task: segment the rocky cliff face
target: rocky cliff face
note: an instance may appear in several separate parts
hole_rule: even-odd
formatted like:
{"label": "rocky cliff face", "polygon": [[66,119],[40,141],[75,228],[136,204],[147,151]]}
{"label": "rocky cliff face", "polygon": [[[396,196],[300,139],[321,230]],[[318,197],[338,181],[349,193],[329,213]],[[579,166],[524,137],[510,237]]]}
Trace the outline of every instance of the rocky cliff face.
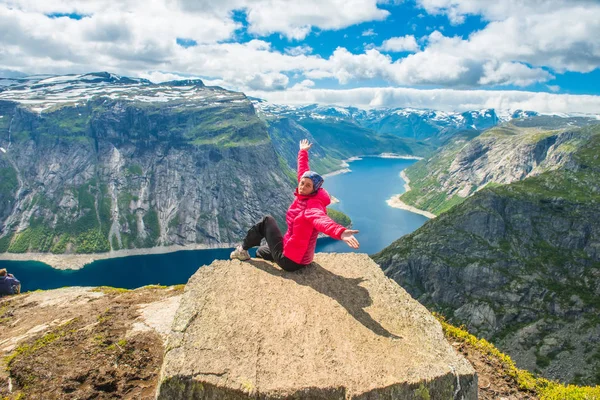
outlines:
{"label": "rocky cliff face", "polygon": [[[522,121],[515,121],[493,128],[474,138],[470,134],[458,135],[451,143],[429,158],[410,167],[405,172],[410,180],[411,191],[401,196],[401,200],[410,205],[438,214],[461,202],[466,198],[487,185],[507,184],[562,167],[572,167],[572,155],[590,136],[589,129],[583,129],[573,124],[577,122],[582,126],[592,121],[588,119],[550,119],[554,124],[549,124],[544,116]],[[536,118],[539,125],[535,126]]]}
{"label": "rocky cliff face", "polygon": [[0,186],[0,251],[96,252],[117,249],[176,244],[222,245],[237,241],[258,218],[269,212],[281,220],[292,197],[293,182],[272,145],[265,125],[256,115],[253,107],[243,94],[205,86],[199,81],[174,82],[155,85],[148,82],[121,79],[105,74],[91,74],[85,76],[27,82],[0,92],[0,146],[8,151],[0,153],[0,174],[4,179]]}
{"label": "rocky cliff face", "polygon": [[[419,230],[398,240],[374,257],[384,271],[424,304],[439,310],[458,323],[464,323],[470,330],[488,338],[513,357],[520,367],[542,372],[546,376],[569,382],[596,384],[600,382],[600,301],[600,227],[596,222],[600,216],[600,131],[596,128],[588,128],[580,133],[581,145],[567,157],[562,167],[519,182],[485,189],[426,224]],[[572,136],[568,131],[549,135],[531,146],[544,150],[529,156],[533,161],[537,154],[548,154],[547,149]]]}

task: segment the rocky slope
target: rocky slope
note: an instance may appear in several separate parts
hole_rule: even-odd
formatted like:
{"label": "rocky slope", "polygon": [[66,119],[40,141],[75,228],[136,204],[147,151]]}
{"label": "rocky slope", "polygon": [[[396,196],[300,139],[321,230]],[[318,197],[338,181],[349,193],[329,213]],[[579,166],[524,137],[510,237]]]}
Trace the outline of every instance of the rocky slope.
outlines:
{"label": "rocky slope", "polygon": [[[162,287],[152,286],[131,290],[75,287],[28,293],[0,299],[0,397],[9,400],[33,398],[155,399],[167,336],[180,304],[184,288],[180,285],[175,287]],[[535,399],[578,398],[594,399],[599,397],[599,388],[563,387],[554,383],[534,379],[523,371],[516,370],[509,359],[484,342],[442,321],[442,325],[448,342],[472,364],[477,374],[480,400],[496,400],[500,398],[521,399]],[[271,277],[283,284],[289,281],[283,275]],[[424,398],[426,392],[416,386],[414,393]],[[316,287],[325,288],[325,282],[320,282]],[[295,277],[310,282],[309,277]],[[326,292],[318,292],[314,296],[323,296]],[[352,302],[345,305],[352,309]]]}
{"label": "rocky slope", "polygon": [[600,383],[600,243],[600,227],[596,222],[600,217],[600,128],[591,127],[575,132],[566,131],[543,133],[544,138],[530,145],[547,149],[580,140],[581,144],[569,152],[550,152],[558,160],[564,160],[560,167],[511,184],[486,188],[427,223],[417,231],[398,240],[374,257],[388,276],[394,279],[422,303],[444,313],[452,322],[465,324],[469,330],[490,339],[513,358],[519,366],[562,381],[591,384]]}
{"label": "rocky slope", "polygon": [[154,399],[166,339],[183,291],[183,285],[175,287],[146,287],[130,291],[110,288],[71,287],[47,291],[38,291],[0,299],[0,397],[7,400],[28,399]]}
{"label": "rocky slope", "polygon": [[445,211],[487,185],[506,184],[565,166],[572,162],[572,155],[590,136],[590,129],[583,129],[586,125],[597,124],[599,120],[588,118],[566,118],[542,116],[512,121],[488,130],[480,135],[465,132],[456,135],[450,143],[428,158],[408,168],[405,172],[410,181],[411,191],[400,196],[400,200],[409,205],[437,214]]}
{"label": "rocky slope", "polygon": [[294,183],[287,168],[273,147],[265,125],[257,116],[251,103],[243,94],[205,86],[199,81],[181,81],[158,84],[101,73],[75,76],[30,79],[17,82],[0,92],[0,145],[4,150],[0,155],[0,251],[25,252],[83,253],[176,244],[214,246],[236,242],[257,218],[269,212],[281,220],[292,197]]}

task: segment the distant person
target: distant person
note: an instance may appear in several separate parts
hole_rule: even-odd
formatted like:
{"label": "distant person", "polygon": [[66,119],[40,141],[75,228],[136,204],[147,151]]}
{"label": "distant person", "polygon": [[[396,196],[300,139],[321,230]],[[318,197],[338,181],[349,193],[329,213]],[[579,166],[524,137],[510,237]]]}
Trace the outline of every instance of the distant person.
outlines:
{"label": "distant person", "polygon": [[[273,216],[266,216],[249,230],[243,242],[231,253],[230,259],[250,260],[248,249],[259,245],[255,256],[267,260],[274,261],[283,269],[287,271],[296,271],[306,266],[312,262],[319,232],[325,233],[335,239],[342,240],[350,247],[355,249],[359,248],[359,241],[353,236],[359,231],[347,229],[333,221],[326,213],[326,208],[331,202],[329,194],[321,187],[324,180],[319,174],[309,170],[308,151],[312,145],[308,140],[304,139],[300,143],[297,174],[298,178],[298,186],[294,194],[296,198],[288,209],[286,217],[287,233],[283,236]],[[266,238],[267,246],[260,245],[262,238]]]}
{"label": "distant person", "polygon": [[7,273],[7,269],[0,269],[0,297],[9,295],[18,294],[20,293],[21,285],[20,281],[11,274]]}

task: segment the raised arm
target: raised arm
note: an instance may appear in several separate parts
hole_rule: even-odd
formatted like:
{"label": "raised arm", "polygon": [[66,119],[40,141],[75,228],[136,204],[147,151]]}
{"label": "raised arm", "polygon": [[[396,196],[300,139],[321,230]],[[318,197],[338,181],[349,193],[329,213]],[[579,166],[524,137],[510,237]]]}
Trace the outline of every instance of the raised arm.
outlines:
{"label": "raised arm", "polygon": [[297,171],[298,183],[305,172],[310,170],[309,166],[308,155],[308,151],[312,145],[307,139],[303,139],[300,143],[300,149],[298,155],[298,160]]}

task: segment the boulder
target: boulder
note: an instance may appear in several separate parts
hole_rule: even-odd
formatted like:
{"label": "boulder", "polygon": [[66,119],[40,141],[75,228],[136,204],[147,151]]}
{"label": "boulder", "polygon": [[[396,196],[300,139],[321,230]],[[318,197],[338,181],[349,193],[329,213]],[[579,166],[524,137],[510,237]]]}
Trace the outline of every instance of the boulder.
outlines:
{"label": "boulder", "polygon": [[238,399],[249,398],[274,399],[477,399],[477,376],[472,366],[449,345],[437,320],[394,281],[386,277],[378,266],[365,254],[317,254],[312,265],[298,272],[285,272],[271,262],[255,259],[246,262],[234,261],[217,261],[198,270],[188,281],[169,335],[157,393],[157,399]]}

